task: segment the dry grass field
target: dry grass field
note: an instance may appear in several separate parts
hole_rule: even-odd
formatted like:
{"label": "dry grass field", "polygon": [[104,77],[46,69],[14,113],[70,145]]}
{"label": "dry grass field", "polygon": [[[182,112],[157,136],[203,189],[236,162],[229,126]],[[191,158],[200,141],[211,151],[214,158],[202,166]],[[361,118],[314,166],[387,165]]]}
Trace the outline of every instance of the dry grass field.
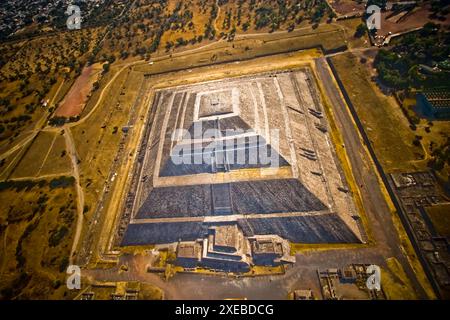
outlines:
{"label": "dry grass field", "polygon": [[32,179],[44,175],[62,175],[70,172],[70,163],[67,155],[65,152],[65,146],[64,139],[60,133],[46,132],[41,132],[36,137],[36,138],[24,155],[20,160],[11,175],[11,179],[24,178],[28,178]]}
{"label": "dry grass field", "polygon": [[441,204],[443,205],[438,205],[426,208],[426,210],[431,219],[434,226],[439,235],[446,237],[450,237],[450,204]]}
{"label": "dry grass field", "polygon": [[[450,122],[448,121],[431,120],[423,118],[419,118],[415,110],[417,109],[415,96],[415,92],[411,92],[411,97],[406,98],[403,102],[403,108],[411,119],[418,119],[419,121],[416,125],[415,135],[421,138],[420,142],[426,154],[425,158],[423,161],[424,168],[432,157],[433,148],[444,146],[448,141],[450,134]],[[448,181],[448,177],[450,173],[450,167],[447,163],[440,171],[436,171],[436,174],[444,181]]]}
{"label": "dry grass field", "polygon": [[399,171],[410,171],[423,168],[423,163],[424,153],[422,148],[414,146],[415,133],[409,128],[409,124],[395,101],[394,97],[385,96],[371,79],[366,66],[359,61],[353,54],[349,53],[333,57],[332,60],[347,91],[372,142],[379,159],[387,172]]}
{"label": "dry grass field", "polygon": [[134,68],[138,71],[144,71],[151,74],[157,74],[177,70],[219,63],[244,60],[271,55],[288,51],[293,51],[311,48],[321,45],[326,50],[331,50],[345,46],[345,35],[343,31],[339,26],[331,24],[324,24],[315,29],[311,27],[294,31],[290,33],[286,32],[267,34],[247,35],[237,36],[233,42],[220,41],[211,44],[203,48],[194,48],[184,52],[176,53],[169,55],[165,55],[152,59],[153,64],[144,63],[140,64]]}
{"label": "dry grass field", "polygon": [[55,182],[41,180],[34,183],[17,183],[10,186],[1,183],[0,200],[5,205],[0,210],[1,249],[0,254],[0,298],[34,298],[63,298],[65,294],[65,270],[72,239],[75,214],[74,189],[69,185],[62,187]]}
{"label": "dry grass field", "polygon": [[1,161],[0,174],[0,178],[2,181],[6,180],[9,175],[10,177],[10,175],[14,169],[24,151],[23,149],[20,149],[13,152]]}
{"label": "dry grass field", "polygon": [[55,136],[51,133],[41,132],[36,136],[35,141],[31,144],[29,148],[24,155],[20,160],[11,176],[13,178],[31,177],[35,177],[39,170],[39,166],[44,162],[46,155],[46,151],[51,149]]}
{"label": "dry grass field", "polygon": [[48,150],[46,154],[46,158],[40,166],[38,171],[37,176],[58,175],[64,175],[69,174],[71,169],[70,165],[70,161],[66,151],[66,147],[65,143],[64,138],[60,133],[55,133],[54,140],[51,149]]}
{"label": "dry grass field", "polygon": [[403,269],[403,268],[396,258],[388,258],[386,261],[387,267],[381,270],[382,286],[383,290],[386,295],[387,299],[392,300],[411,300],[418,299],[414,291],[410,280]]}
{"label": "dry grass field", "polygon": [[[86,194],[86,203],[90,209],[95,209],[95,205],[102,190],[105,184],[118,149],[121,137],[123,136],[122,127],[126,125],[128,120],[130,109],[134,103],[143,80],[143,75],[126,69],[118,76],[109,89],[98,107],[86,121],[78,125],[72,129],[73,134],[78,157],[80,161],[80,173],[81,182]],[[87,106],[87,110],[91,111],[94,103],[98,100],[91,100]],[[120,69],[118,68],[111,71],[112,75]]]}

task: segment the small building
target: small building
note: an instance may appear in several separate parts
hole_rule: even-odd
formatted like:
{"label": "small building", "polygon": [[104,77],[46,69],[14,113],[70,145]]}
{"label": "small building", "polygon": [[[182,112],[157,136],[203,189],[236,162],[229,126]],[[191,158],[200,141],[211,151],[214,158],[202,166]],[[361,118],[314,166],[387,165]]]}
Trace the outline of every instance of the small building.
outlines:
{"label": "small building", "polygon": [[295,263],[295,258],[290,255],[290,245],[288,241],[276,235],[268,235],[266,236],[254,236],[249,239],[251,248],[251,252],[254,264],[258,265],[269,266],[276,266],[285,263]]}
{"label": "small building", "polygon": [[233,253],[239,250],[239,238],[240,234],[237,225],[225,225],[223,226],[219,226],[210,229],[209,239],[210,237],[210,244],[213,245],[215,250],[224,252]]}
{"label": "small building", "polygon": [[339,269],[337,268],[331,268],[327,269],[327,275],[330,277],[338,278],[340,277],[340,273],[341,273]]}
{"label": "small building", "polygon": [[358,277],[358,275],[356,271],[351,264],[350,266],[346,267],[342,270],[341,275],[340,281],[343,283],[355,283]]}
{"label": "small building", "polygon": [[202,246],[201,242],[194,241],[192,242],[183,242],[178,244],[177,249],[177,253],[176,264],[186,268],[196,268],[201,260],[202,250]]}
{"label": "small building", "polygon": [[296,300],[315,300],[312,290],[295,290],[293,293],[293,299]]}
{"label": "small building", "polygon": [[417,106],[422,112],[425,116],[432,117],[438,119],[450,119],[450,89],[446,88],[440,88],[434,89],[426,90],[417,94],[416,98]]}
{"label": "small building", "polygon": [[252,254],[255,264],[260,265],[270,266],[279,264],[279,258],[283,256],[283,251],[282,244],[276,242],[269,238],[267,239],[259,239],[252,241],[251,246],[252,250]]}
{"label": "small building", "polygon": [[295,256],[290,256],[290,245],[288,241],[276,235],[257,235],[247,238],[239,226],[233,223],[231,224],[222,223],[217,225],[210,225],[205,233],[204,238],[200,238],[195,241],[185,242],[179,242],[177,246],[176,255],[177,253],[176,264],[185,268],[193,269],[199,267],[207,268],[212,270],[226,272],[248,272],[252,266],[256,265],[267,266],[276,266],[295,262]]}
{"label": "small building", "polygon": [[399,189],[405,188],[417,185],[417,183],[414,178],[411,174],[403,173],[394,173],[390,175],[392,179],[396,188]]}
{"label": "small building", "polygon": [[205,238],[190,242],[180,242],[177,247],[177,255],[176,264],[186,268],[190,268],[203,267],[215,270],[229,272],[249,272],[251,260],[248,255],[247,242],[241,230],[235,225],[220,225],[218,226],[211,226],[208,230]]}
{"label": "small building", "polygon": [[225,225],[211,226],[208,231],[208,236],[203,241],[202,265],[209,268],[219,270],[230,272],[247,272],[250,268],[251,259],[249,258],[247,241],[242,232],[237,225],[233,224],[231,225]]}

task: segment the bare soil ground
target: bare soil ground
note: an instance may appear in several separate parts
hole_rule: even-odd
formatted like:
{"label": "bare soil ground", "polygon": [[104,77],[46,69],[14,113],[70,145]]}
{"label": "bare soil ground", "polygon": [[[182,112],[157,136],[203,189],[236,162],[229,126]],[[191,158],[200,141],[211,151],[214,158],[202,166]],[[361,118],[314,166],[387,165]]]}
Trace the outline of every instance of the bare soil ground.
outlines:
{"label": "bare soil ground", "polygon": [[93,87],[94,82],[97,81],[100,72],[99,69],[99,65],[92,65],[84,68],[80,76],[76,80],[72,86],[70,90],[54,114],[57,116],[69,117],[78,116],[82,112],[88,99]]}
{"label": "bare soil ground", "polygon": [[371,79],[367,66],[359,62],[357,58],[352,54],[348,53],[331,58],[358,113],[360,118],[365,126],[369,137],[371,139],[378,157],[387,172],[392,172],[398,170],[417,170],[416,163],[423,160],[424,155],[422,147],[416,147],[411,143],[414,139],[414,133],[410,128],[407,120],[396,103],[393,97],[385,96]]}
{"label": "bare soil ground", "polygon": [[357,13],[363,13],[365,4],[363,2],[359,3],[353,0],[329,0],[328,2],[336,12],[339,15],[351,15]]}
{"label": "bare soil ground", "polygon": [[381,30],[379,30],[377,34],[381,36],[386,36],[390,31],[393,34],[405,32],[416,28],[421,27],[428,22],[432,22],[443,25],[450,25],[450,15],[447,15],[445,21],[434,20],[429,17],[431,13],[429,10],[429,6],[423,6],[423,7],[414,9],[411,13],[409,13],[398,19],[388,18],[393,12],[382,12],[381,17]]}

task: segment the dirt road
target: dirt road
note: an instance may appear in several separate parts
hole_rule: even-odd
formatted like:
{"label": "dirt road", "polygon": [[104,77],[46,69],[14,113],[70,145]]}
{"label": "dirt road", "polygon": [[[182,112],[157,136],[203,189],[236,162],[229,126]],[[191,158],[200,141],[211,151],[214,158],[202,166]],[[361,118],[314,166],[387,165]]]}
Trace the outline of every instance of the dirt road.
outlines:
{"label": "dirt road", "polygon": [[71,132],[69,128],[65,127],[64,130],[64,136],[66,144],[66,148],[69,158],[70,156],[72,167],[72,175],[75,179],[75,186],[77,194],[77,217],[76,228],[72,247],[70,255],[70,263],[72,264],[76,251],[80,237],[83,224],[84,197],[83,189],[80,184],[80,179],[78,163],[78,158],[75,147],[73,139]]}

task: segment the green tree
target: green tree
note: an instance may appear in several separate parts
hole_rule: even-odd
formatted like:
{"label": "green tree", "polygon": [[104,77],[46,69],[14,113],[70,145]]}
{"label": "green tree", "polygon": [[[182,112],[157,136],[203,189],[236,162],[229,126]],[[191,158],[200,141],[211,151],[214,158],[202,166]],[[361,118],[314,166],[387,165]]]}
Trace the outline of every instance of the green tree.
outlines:
{"label": "green tree", "polygon": [[362,23],[358,25],[355,32],[354,37],[359,38],[360,38],[366,34],[367,28],[366,30],[366,25],[363,23]]}

